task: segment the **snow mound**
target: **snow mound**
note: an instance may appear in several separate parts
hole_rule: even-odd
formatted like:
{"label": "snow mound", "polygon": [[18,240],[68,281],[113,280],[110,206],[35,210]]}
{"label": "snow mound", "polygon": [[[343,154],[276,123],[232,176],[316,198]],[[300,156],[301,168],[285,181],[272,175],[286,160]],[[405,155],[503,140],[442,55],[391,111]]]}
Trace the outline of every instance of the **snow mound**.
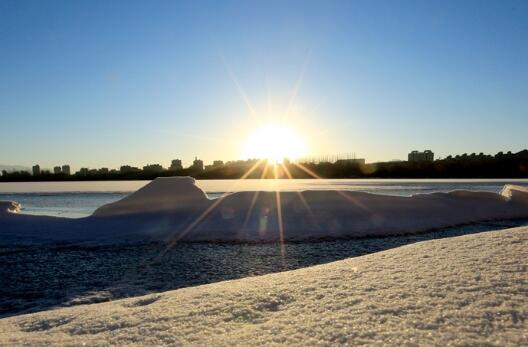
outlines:
{"label": "snow mound", "polygon": [[36,243],[40,242],[85,241],[114,243],[118,242],[155,241],[271,241],[321,239],[407,234],[483,221],[522,218],[528,218],[528,189],[515,186],[506,186],[501,194],[459,190],[446,193],[419,194],[408,197],[380,195],[360,192],[329,190],[325,191],[281,192],[258,191],[233,193],[211,201],[202,190],[195,185],[194,179],[186,177],[170,177],[157,179],[124,199],[101,207],[91,216],[83,219],[49,218],[17,215],[0,221],[0,243],[21,242]]}
{"label": "snow mound", "polygon": [[199,188],[195,184],[194,178],[188,177],[160,177],[128,196],[117,202],[105,205],[96,210],[93,214],[95,216],[109,216],[160,212],[179,209],[189,209],[202,207],[208,200],[206,194]]}
{"label": "snow mound", "polygon": [[0,201],[0,216],[1,214],[12,213],[16,213],[20,212],[21,208],[22,207],[20,203],[12,201]]}
{"label": "snow mound", "polygon": [[111,302],[66,308],[8,318],[0,319],[0,344],[41,346],[60,345],[202,345],[232,346],[257,345],[337,345],[496,346],[519,346],[527,344],[528,319],[526,285],[528,278],[528,227],[422,242],[378,253],[299,270],[212,284]]}
{"label": "snow mound", "polygon": [[525,200],[528,196],[528,187],[519,186],[508,184],[503,187],[503,188],[501,192],[501,195],[511,199],[518,199]]}

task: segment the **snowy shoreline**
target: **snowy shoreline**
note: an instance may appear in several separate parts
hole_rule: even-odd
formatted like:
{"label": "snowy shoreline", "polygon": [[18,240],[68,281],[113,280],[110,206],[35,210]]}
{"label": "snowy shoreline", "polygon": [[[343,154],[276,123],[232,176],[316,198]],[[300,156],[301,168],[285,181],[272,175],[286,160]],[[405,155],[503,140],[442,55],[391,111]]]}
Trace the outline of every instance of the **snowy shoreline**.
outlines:
{"label": "snowy shoreline", "polygon": [[528,227],[490,231],[496,228],[520,225],[528,219],[528,188],[506,185],[501,193],[458,191],[402,197],[340,191],[268,192],[239,192],[212,200],[188,178],[162,178],[155,181],[117,202],[102,206],[90,217],[75,219],[19,214],[20,204],[0,201],[0,275],[7,280],[0,290],[1,316],[15,316],[0,319],[0,345],[26,344],[37,345],[159,344],[240,345],[248,343],[279,344],[430,344],[516,345],[526,343],[528,264]]}
{"label": "snowy shoreline", "polygon": [[119,344],[166,344],[223,345],[270,344],[304,345],[345,343],[350,344],[398,345],[406,343],[421,345],[492,345],[511,346],[527,344],[528,308],[528,226],[416,243],[376,253],[303,269],[194,287],[106,303],[86,305],[0,319],[0,343],[5,345],[28,344],[34,345]]}
{"label": "snowy shoreline", "polygon": [[71,243],[116,244],[157,241],[176,242],[182,240],[186,241],[261,242],[314,240],[409,234],[431,230],[486,221],[528,218],[528,188],[506,185],[501,193],[457,190],[446,193],[417,194],[409,197],[382,195],[338,190],[291,192],[238,192],[215,199],[208,199],[204,191],[197,187],[193,179],[186,177],[169,177],[157,179],[121,200],[100,207],[89,217],[76,219],[42,216],[31,216],[14,213],[18,207],[10,202],[0,203],[0,245]]}

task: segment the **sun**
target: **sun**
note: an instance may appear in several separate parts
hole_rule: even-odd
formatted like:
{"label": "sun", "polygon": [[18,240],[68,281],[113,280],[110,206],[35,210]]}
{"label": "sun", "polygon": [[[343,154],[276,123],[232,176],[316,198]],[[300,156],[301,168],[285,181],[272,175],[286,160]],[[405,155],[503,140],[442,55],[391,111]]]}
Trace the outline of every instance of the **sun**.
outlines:
{"label": "sun", "polygon": [[249,135],[243,144],[243,157],[248,158],[266,159],[275,163],[280,163],[286,159],[293,160],[297,159],[307,154],[307,148],[303,140],[294,129],[282,124],[268,124],[257,129]]}

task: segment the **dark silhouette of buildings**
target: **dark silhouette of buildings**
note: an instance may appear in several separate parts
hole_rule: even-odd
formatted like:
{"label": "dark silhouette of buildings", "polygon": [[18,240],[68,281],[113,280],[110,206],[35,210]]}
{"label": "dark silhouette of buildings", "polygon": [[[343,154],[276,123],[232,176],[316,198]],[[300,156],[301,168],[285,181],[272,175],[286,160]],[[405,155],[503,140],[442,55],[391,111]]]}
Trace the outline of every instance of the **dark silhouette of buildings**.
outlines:
{"label": "dark silhouette of buildings", "polygon": [[422,152],[416,151],[418,150],[414,150],[408,154],[408,161],[411,162],[433,162],[434,160],[434,153],[430,150],[426,150]]}
{"label": "dark silhouette of buildings", "polygon": [[334,162],[338,165],[365,165],[365,159],[361,159],[363,158],[359,159],[339,159]]}
{"label": "dark silhouette of buildings", "polygon": [[143,167],[143,171],[147,173],[160,173],[164,171],[164,168],[159,164],[149,164]]}
{"label": "dark silhouette of buildings", "polygon": [[221,160],[216,160],[210,165],[206,165],[204,169],[205,170],[210,170],[224,166],[224,162]]}
{"label": "dark silhouette of buildings", "polygon": [[69,165],[63,165],[62,168],[62,173],[65,175],[69,176],[71,174],[70,167]]}
{"label": "dark silhouette of buildings", "polygon": [[178,171],[183,169],[182,162],[180,159],[175,159],[171,161],[171,164],[169,168],[170,171]]}
{"label": "dark silhouette of buildings", "polygon": [[137,173],[141,172],[141,169],[127,165],[123,165],[125,166],[121,166],[119,171],[120,171],[121,174]]}
{"label": "dark silhouette of buildings", "polygon": [[32,166],[33,175],[26,171],[18,171],[12,172],[2,171],[1,181],[92,180],[127,180],[150,179],[166,176],[190,176],[200,179],[236,179],[244,177],[252,179],[263,178],[314,178],[314,175],[323,178],[528,178],[528,150],[524,150],[517,153],[507,152],[500,152],[495,155],[477,154],[476,153],[448,156],[444,159],[430,160],[431,156],[417,160],[413,157],[410,161],[394,161],[371,163],[365,163],[365,159],[336,159],[332,161],[307,162],[299,161],[294,162],[287,160],[280,164],[268,163],[264,160],[252,159],[223,162],[218,159],[204,168],[203,161],[196,158],[191,166],[187,168],[181,167],[181,161],[177,159],[173,160],[169,169],[165,169],[159,164],[146,165],[143,169],[127,165],[121,166],[119,170],[81,168],[75,175],[68,175],[69,171],[62,168],[61,173],[52,174],[47,170],[41,170],[39,165]]}
{"label": "dark silhouette of buildings", "polygon": [[199,160],[196,156],[191,167],[192,170],[199,171],[203,171],[204,169],[204,165],[202,160]]}

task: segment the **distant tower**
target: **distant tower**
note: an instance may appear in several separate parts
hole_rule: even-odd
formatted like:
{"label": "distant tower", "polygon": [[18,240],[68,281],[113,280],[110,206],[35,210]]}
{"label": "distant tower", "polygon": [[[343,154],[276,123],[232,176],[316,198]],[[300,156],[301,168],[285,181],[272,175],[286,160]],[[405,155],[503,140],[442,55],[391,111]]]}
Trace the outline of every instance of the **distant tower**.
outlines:
{"label": "distant tower", "polygon": [[33,176],[39,176],[41,173],[40,166],[37,164],[32,167]]}
{"label": "distant tower", "polygon": [[53,170],[54,174],[61,174],[62,172],[61,167],[59,166],[55,166]]}
{"label": "distant tower", "polygon": [[69,175],[71,174],[70,167],[69,165],[63,165],[62,168],[62,173],[65,175]]}
{"label": "distant tower", "polygon": [[170,171],[176,171],[181,170],[183,169],[182,165],[182,161],[179,159],[175,159],[171,161],[171,164],[169,168]]}
{"label": "distant tower", "polygon": [[203,171],[204,169],[204,165],[202,160],[199,160],[196,156],[195,159],[193,162],[192,168],[196,170]]}

